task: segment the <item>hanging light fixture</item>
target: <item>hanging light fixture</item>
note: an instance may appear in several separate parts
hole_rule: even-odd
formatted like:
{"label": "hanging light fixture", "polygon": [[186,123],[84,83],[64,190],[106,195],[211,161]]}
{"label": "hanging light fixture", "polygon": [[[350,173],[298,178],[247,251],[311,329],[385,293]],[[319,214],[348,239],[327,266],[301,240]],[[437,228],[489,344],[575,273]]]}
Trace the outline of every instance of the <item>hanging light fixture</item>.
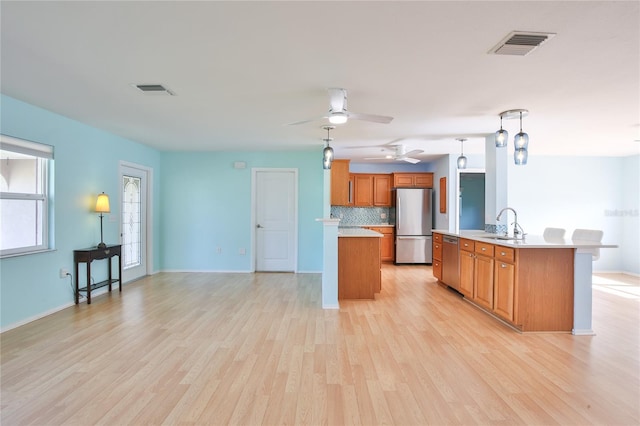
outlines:
{"label": "hanging light fixture", "polygon": [[[529,112],[525,109],[514,109],[512,110],[508,110],[501,113],[500,112],[501,126],[500,130],[496,132],[496,147],[503,147],[507,145],[507,132],[502,129],[502,119],[510,119],[519,118],[520,122],[520,131],[514,136],[514,161],[516,165],[526,165],[528,157],[528,146],[529,138],[527,133],[523,132],[522,127],[522,118],[527,116]],[[506,135],[502,140],[502,134]]]}
{"label": "hanging light fixture", "polygon": [[508,132],[502,128],[502,124],[503,114],[500,114],[500,130],[495,132],[495,143],[496,147],[506,147],[508,143]]}
{"label": "hanging light fixture", "polygon": [[333,139],[329,137],[329,132],[336,127],[334,126],[326,126],[322,127],[327,131],[327,138],[322,140],[326,141],[325,142],[325,146],[323,150],[323,169],[327,170],[331,169],[331,167],[334,157],[334,153],[333,148],[331,148],[329,144]]}
{"label": "hanging light fixture", "polygon": [[467,162],[467,158],[468,157],[464,156],[463,149],[463,143],[468,139],[460,138],[455,140],[460,141],[461,145],[461,155],[458,157],[457,162],[457,168],[460,169],[466,169]]}

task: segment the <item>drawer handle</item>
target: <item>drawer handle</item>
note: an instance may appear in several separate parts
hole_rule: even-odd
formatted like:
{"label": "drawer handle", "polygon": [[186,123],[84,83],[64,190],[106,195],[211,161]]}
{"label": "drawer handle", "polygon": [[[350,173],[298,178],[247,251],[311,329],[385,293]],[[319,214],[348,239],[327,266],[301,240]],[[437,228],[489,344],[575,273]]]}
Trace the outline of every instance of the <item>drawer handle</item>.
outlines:
{"label": "drawer handle", "polygon": [[436,249],[439,248],[439,245],[436,244],[435,247]]}
{"label": "drawer handle", "polygon": [[104,250],[104,254],[107,255],[110,253],[110,250]]}
{"label": "drawer handle", "polygon": [[466,247],[468,247],[468,244],[466,243],[463,245]]}
{"label": "drawer handle", "polygon": [[484,247],[481,248],[482,251],[486,251],[486,248]]}
{"label": "drawer handle", "polygon": [[506,268],[506,266],[504,263],[502,264],[501,265],[502,268]]}
{"label": "drawer handle", "polygon": [[506,253],[505,252],[501,252],[501,253],[502,256],[506,256]]}

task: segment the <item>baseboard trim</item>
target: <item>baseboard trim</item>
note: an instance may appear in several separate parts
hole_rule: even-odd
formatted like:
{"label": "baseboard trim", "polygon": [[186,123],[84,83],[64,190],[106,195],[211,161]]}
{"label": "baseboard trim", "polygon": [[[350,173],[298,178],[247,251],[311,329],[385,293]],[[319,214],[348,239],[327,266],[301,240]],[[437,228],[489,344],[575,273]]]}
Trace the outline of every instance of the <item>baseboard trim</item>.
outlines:
{"label": "baseboard trim", "polygon": [[68,303],[60,306],[38,314],[9,325],[5,327],[0,330],[0,334],[11,330],[27,324],[34,321],[38,320],[73,306],[76,304],[73,302]]}

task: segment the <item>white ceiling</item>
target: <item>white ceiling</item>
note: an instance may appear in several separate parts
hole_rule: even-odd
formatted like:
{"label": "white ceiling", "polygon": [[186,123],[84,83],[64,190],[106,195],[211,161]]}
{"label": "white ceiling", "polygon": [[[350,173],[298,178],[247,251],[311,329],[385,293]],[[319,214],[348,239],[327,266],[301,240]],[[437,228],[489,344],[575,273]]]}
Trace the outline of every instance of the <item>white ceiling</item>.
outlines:
{"label": "white ceiling", "polygon": [[[530,110],[522,126],[530,136],[530,155],[589,155],[620,156],[640,153],[640,89],[640,2],[578,1],[334,2],[150,2],[13,2],[1,1],[1,87],[2,93],[107,131],[164,150],[262,150],[321,149],[325,133],[322,120],[292,127],[286,124],[327,113],[329,86],[348,89],[350,111],[394,116],[390,124],[350,121],[331,132],[337,157],[355,159],[383,154],[381,145],[402,141],[408,149],[424,149],[423,161],[447,153],[459,153],[457,138],[466,137],[465,153],[483,153],[484,136],[499,129],[499,112],[517,107]],[[557,33],[552,39],[527,56],[499,56],[486,53],[513,30]],[[177,96],[142,95],[132,84],[164,84]],[[512,137],[518,130],[517,119],[503,122]]]}

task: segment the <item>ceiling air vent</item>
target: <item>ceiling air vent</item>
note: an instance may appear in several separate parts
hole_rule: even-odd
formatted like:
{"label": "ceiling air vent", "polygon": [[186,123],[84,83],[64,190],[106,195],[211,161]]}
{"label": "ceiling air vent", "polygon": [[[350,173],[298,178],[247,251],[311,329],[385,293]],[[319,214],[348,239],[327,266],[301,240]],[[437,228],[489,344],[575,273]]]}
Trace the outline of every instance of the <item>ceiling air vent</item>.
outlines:
{"label": "ceiling air vent", "polygon": [[174,96],[174,93],[162,85],[160,84],[137,84],[139,85],[134,85],[134,87],[146,94],[155,95],[165,95]]}
{"label": "ceiling air vent", "polygon": [[502,40],[488,52],[491,54],[508,55],[524,56],[532,51],[554,36],[554,33],[525,32],[519,31],[514,31]]}

